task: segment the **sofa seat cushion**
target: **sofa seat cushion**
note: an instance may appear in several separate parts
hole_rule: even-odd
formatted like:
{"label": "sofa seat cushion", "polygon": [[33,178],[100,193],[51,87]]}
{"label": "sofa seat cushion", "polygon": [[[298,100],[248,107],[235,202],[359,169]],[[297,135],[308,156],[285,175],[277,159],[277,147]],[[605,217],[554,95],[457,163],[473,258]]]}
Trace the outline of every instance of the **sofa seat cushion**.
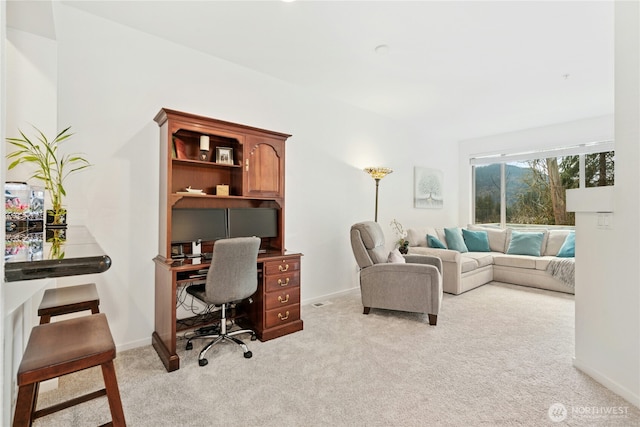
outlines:
{"label": "sofa seat cushion", "polygon": [[536,262],[540,257],[531,256],[527,255],[508,255],[495,253],[494,258],[494,265],[497,265],[509,267],[514,267],[528,269],[536,269]]}
{"label": "sofa seat cushion", "polygon": [[535,269],[538,270],[546,271],[549,264],[552,259],[557,258],[553,256],[543,256],[536,259],[536,264]]}
{"label": "sofa seat cushion", "polygon": [[469,252],[462,255],[461,258],[471,258],[475,260],[478,268],[494,264],[493,258],[493,254],[489,252]]}
{"label": "sofa seat cushion", "polygon": [[470,257],[463,256],[460,258],[461,268],[461,273],[466,273],[475,270],[479,267],[478,263],[475,259]]}

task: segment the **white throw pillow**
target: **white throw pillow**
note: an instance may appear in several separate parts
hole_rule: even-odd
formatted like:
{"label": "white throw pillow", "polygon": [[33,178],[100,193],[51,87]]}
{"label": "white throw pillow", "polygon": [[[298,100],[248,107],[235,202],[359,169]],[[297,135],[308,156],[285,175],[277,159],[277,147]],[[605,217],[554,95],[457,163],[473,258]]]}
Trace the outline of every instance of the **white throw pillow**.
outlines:
{"label": "white throw pillow", "polygon": [[399,251],[400,250],[396,249],[392,251],[389,254],[387,262],[390,263],[405,263],[406,261],[405,259]]}

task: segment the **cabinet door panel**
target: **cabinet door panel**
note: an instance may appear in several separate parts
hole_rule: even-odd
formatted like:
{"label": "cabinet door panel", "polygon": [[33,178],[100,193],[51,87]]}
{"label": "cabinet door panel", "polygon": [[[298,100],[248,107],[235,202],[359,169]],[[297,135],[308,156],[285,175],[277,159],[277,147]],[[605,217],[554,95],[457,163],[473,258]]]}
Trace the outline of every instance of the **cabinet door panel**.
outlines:
{"label": "cabinet door panel", "polygon": [[245,165],[246,187],[245,196],[256,196],[263,197],[272,196],[281,197],[283,193],[283,145],[281,141],[261,140],[253,140],[248,146],[248,155],[245,161]]}

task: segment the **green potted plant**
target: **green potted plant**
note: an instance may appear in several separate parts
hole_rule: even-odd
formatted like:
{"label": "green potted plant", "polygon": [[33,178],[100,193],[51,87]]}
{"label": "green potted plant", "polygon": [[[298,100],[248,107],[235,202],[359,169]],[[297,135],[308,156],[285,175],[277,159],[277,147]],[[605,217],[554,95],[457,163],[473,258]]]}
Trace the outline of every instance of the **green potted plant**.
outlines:
{"label": "green potted plant", "polygon": [[399,250],[400,254],[408,254],[408,250],[409,242],[410,241],[406,240],[407,234],[402,225],[395,219],[393,219],[390,224],[393,230],[397,237],[396,245]]}
{"label": "green potted plant", "polygon": [[54,139],[50,140],[39,129],[33,126],[37,133],[35,142],[31,140],[19,129],[21,138],[7,138],[7,141],[18,149],[8,154],[6,159],[13,160],[8,168],[10,170],[22,163],[31,163],[37,167],[31,177],[43,182],[51,201],[52,209],[48,210],[46,223],[50,226],[66,226],[66,210],[63,206],[63,198],[67,195],[63,184],[70,174],[92,166],[86,159],[77,154],[62,154],[58,152],[59,145],[73,135],[68,127],[59,133]]}

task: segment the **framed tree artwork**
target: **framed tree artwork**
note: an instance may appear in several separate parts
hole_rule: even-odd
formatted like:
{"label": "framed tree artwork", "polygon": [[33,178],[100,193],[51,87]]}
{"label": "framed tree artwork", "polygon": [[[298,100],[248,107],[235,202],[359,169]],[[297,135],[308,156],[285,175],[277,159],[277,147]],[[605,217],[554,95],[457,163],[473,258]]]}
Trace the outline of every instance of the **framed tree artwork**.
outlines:
{"label": "framed tree artwork", "polygon": [[441,170],[419,167],[414,167],[414,208],[439,209],[443,208],[443,174]]}

